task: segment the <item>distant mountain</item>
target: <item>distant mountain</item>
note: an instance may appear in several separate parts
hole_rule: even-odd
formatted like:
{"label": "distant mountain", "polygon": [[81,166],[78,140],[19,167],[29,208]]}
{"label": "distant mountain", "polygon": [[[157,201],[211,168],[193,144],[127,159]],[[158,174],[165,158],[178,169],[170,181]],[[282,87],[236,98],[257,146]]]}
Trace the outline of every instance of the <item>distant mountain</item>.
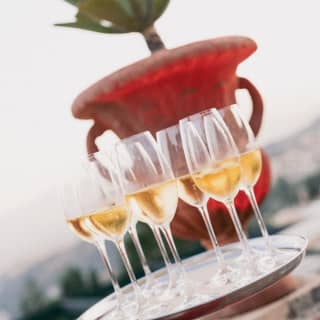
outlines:
{"label": "distant mountain", "polygon": [[320,135],[320,118],[317,118],[309,125],[296,133],[277,142],[269,144],[265,148],[270,156],[277,156],[287,151],[291,148],[295,148],[299,143],[299,145],[304,141],[304,137],[309,137],[310,136],[317,135],[314,137],[319,137]]}
{"label": "distant mountain", "polygon": [[307,175],[311,174],[320,169],[320,150],[319,146],[320,140],[320,118],[318,118],[308,126],[302,130],[278,142],[268,145],[265,149],[270,156],[272,161],[272,171],[273,179],[276,179],[281,176],[290,181],[296,181]]}
{"label": "distant mountain", "polygon": [[[58,254],[53,255],[49,258],[35,264],[23,272],[12,276],[6,276],[0,277],[0,310],[9,310],[11,315],[16,316],[19,311],[19,302],[24,292],[26,281],[29,279],[35,279],[38,285],[46,291],[49,291],[56,287],[59,282],[61,276],[67,267],[75,267],[84,272],[88,272],[92,270],[96,270],[101,278],[107,278],[107,274],[97,251],[92,245],[81,242],[68,249],[63,251]],[[122,269],[116,250],[112,245],[108,245],[108,252],[113,262],[114,270],[120,272]]]}

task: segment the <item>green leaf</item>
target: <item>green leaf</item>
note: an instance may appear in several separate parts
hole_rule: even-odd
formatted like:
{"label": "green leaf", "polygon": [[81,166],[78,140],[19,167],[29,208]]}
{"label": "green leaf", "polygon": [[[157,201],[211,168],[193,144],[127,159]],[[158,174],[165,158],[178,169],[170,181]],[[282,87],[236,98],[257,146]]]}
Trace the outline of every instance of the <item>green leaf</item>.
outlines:
{"label": "green leaf", "polygon": [[[78,7],[79,11],[76,17],[76,21],[68,23],[60,23],[55,25],[59,26],[76,28],[106,33],[143,32],[148,27],[152,25],[162,14],[165,10],[170,0],[63,0],[72,5]],[[110,22],[111,26],[106,26],[101,23],[104,22]]]}
{"label": "green leaf", "polygon": [[152,9],[151,7],[151,21],[152,23],[158,19],[163,13],[167,7],[169,3],[169,0],[145,0],[151,2]]}
{"label": "green leaf", "polygon": [[169,0],[130,0],[132,6],[138,20],[139,19],[143,24],[143,30],[145,29],[154,23],[162,14],[165,10],[169,2]]}
{"label": "green leaf", "polygon": [[65,0],[63,1],[67,2],[72,5],[77,6],[79,5],[81,1],[84,1],[82,0]]}
{"label": "green leaf", "polygon": [[147,12],[146,11],[146,1],[144,0],[130,0],[130,4],[129,4],[134,15],[140,22],[145,22]]}
{"label": "green leaf", "polygon": [[127,13],[129,15],[132,17],[134,17],[134,12],[132,10],[131,4],[131,0],[118,0],[118,1],[123,8]]}
{"label": "green leaf", "polygon": [[94,19],[109,21],[114,25],[119,27],[129,32],[134,31],[138,31],[141,29],[139,21],[130,15],[127,10],[123,5],[124,1],[114,0],[86,0],[81,3],[79,7],[80,12]]}
{"label": "green leaf", "polygon": [[54,25],[56,26],[74,28],[81,29],[98,32],[101,33],[124,33],[125,31],[120,29],[115,26],[112,25],[108,27],[100,24],[99,21],[96,21],[80,13],[78,13],[76,17],[77,20],[75,22],[65,23],[59,23]]}

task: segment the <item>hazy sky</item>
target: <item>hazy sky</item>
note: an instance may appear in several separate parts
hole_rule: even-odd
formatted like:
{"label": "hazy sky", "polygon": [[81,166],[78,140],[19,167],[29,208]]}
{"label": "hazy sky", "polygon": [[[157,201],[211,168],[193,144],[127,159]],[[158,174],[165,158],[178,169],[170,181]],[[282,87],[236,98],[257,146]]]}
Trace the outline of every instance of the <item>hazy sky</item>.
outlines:
{"label": "hazy sky", "polygon": [[[107,74],[149,54],[142,38],[136,34],[113,36],[53,27],[53,23],[73,20],[74,9],[60,0],[30,0],[26,1],[4,1],[0,11],[0,131],[0,144],[2,152],[0,171],[0,227],[1,241],[4,242],[3,230],[6,235],[5,243],[0,248],[5,254],[14,247],[16,241],[22,241],[26,244],[33,245],[37,226],[44,226],[47,220],[45,208],[56,204],[42,203],[36,208],[32,206],[51,185],[61,180],[85,151],[85,139],[90,122],[76,120],[71,117],[70,108],[72,101],[81,90]],[[257,52],[239,67],[238,73],[252,80],[262,93],[265,99],[266,111],[261,138],[263,144],[290,134],[320,115],[320,61],[320,29],[319,22],[320,2],[316,0],[301,1],[287,0],[278,1],[230,0],[219,1],[209,0],[172,0],[167,11],[157,24],[158,30],[169,48],[198,40],[225,35],[244,35],[254,38],[260,47]],[[43,254],[42,244],[33,246],[33,255],[27,252],[11,253],[6,265],[22,263],[24,259]],[[25,236],[23,225],[29,218],[34,219],[31,224],[35,230]],[[22,208],[12,217],[5,216],[15,208]],[[15,234],[15,227],[18,223],[20,232]],[[56,212],[61,220],[61,212]],[[241,102],[246,100],[240,96]]]}

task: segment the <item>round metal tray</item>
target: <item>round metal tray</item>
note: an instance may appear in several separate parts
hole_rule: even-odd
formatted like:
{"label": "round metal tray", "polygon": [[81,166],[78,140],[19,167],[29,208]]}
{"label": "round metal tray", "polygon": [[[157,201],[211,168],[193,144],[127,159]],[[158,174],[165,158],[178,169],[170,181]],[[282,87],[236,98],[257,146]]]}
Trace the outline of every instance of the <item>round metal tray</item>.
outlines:
{"label": "round metal tray", "polygon": [[[142,319],[173,320],[191,320],[209,314],[257,293],[258,292],[271,285],[289,273],[299,265],[305,253],[307,245],[307,240],[301,236],[285,235],[273,235],[271,239],[273,246],[283,252],[281,264],[251,279],[241,286],[225,285],[220,292],[214,294],[204,301],[198,303],[193,306],[173,309],[153,318],[148,317]],[[213,251],[207,251],[184,260],[183,263],[187,272],[187,278],[197,283],[209,281],[218,266]],[[99,320],[108,319],[108,313],[112,312],[116,302],[113,293],[96,304],[79,317],[78,320]],[[238,243],[233,243],[222,247],[223,252],[227,262],[231,263],[241,254],[241,249]],[[249,239],[250,246],[257,252],[263,252],[265,249],[264,240],[260,238]],[[161,269],[154,273],[154,278],[163,278],[167,277],[165,269]],[[132,291],[131,284],[121,289],[127,293]],[[140,278],[139,283],[143,284],[146,278]]]}

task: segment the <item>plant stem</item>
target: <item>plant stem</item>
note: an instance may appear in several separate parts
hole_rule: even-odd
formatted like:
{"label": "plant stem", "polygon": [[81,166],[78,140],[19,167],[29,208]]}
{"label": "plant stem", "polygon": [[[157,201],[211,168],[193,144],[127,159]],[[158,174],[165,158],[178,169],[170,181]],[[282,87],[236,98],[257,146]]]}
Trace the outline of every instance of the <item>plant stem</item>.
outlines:
{"label": "plant stem", "polygon": [[155,25],[152,25],[146,28],[142,33],[149,49],[151,52],[152,53],[162,49],[165,49],[165,46],[161,38],[157,32],[154,26]]}

